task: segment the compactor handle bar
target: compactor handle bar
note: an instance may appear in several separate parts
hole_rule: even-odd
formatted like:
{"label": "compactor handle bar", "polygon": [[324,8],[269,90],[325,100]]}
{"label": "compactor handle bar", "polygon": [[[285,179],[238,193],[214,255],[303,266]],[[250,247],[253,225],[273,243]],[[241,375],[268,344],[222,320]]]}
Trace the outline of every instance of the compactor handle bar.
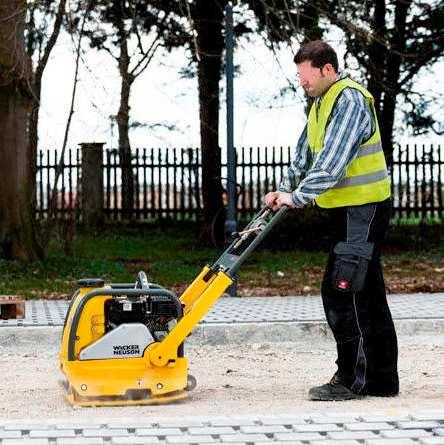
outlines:
{"label": "compactor handle bar", "polygon": [[283,206],[275,213],[267,207],[262,208],[242,231],[232,233],[234,240],[211,267],[211,270],[216,273],[218,270],[222,270],[228,275],[233,278],[235,274],[248,256],[282,218],[288,211],[288,206]]}

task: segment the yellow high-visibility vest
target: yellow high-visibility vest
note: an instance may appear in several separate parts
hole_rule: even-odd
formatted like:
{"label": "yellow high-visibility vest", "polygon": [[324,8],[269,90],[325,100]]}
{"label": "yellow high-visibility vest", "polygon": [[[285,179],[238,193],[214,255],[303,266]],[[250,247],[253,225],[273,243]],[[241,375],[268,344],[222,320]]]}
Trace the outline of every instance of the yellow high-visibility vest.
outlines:
{"label": "yellow high-visibility vest", "polygon": [[344,78],[334,83],[324,95],[319,104],[313,103],[309,113],[307,131],[309,147],[315,157],[324,147],[325,132],[332,111],[338,97],[345,88],[354,88],[362,93],[372,109],[375,121],[375,130],[371,137],[361,145],[355,158],[347,167],[345,176],[333,187],[318,196],[315,200],[320,207],[329,208],[363,204],[383,201],[391,196],[390,183],[385,158],[382,147],[379,127],[374,107],[374,98],[365,88],[349,78]]}

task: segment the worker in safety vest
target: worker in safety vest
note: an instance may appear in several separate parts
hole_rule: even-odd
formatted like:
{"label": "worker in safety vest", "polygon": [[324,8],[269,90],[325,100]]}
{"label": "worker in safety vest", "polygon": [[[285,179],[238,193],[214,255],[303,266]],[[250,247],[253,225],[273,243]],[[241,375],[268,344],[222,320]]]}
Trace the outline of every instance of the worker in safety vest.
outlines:
{"label": "worker in safety vest", "polygon": [[373,98],[370,92],[338,70],[338,58],[333,48],[323,41],[317,40],[302,46],[294,58],[300,83],[308,95],[314,98],[305,127],[299,139],[294,157],[277,191],[270,192],[265,197],[266,206],[275,210],[285,205],[291,208],[301,208],[313,202],[328,212],[334,222],[333,242],[322,284],[322,297],[326,317],[337,344],[337,370],[328,384],[311,388],[308,395],[311,400],[342,400],[358,398],[366,395],[393,396],[399,393],[397,365],[398,354],[396,333],[387,301],[380,257],[380,246],[389,222],[391,208],[390,185]]}

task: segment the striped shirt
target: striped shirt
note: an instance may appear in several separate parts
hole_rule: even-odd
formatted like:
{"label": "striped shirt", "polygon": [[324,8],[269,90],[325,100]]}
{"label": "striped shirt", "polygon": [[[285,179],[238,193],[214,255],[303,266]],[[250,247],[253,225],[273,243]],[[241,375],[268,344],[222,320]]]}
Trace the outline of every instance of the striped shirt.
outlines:
{"label": "striped shirt", "polygon": [[[313,201],[317,196],[336,185],[345,175],[347,167],[357,154],[360,146],[363,142],[369,139],[376,129],[371,108],[362,93],[353,88],[345,88],[339,96],[330,116],[325,133],[323,149],[315,155],[309,150],[306,125],[297,143],[294,157],[291,162],[286,175],[282,179],[279,187],[279,191],[292,193],[292,198],[296,207],[301,208]],[[318,107],[322,96],[315,98]],[[341,74],[340,80],[347,75]]]}

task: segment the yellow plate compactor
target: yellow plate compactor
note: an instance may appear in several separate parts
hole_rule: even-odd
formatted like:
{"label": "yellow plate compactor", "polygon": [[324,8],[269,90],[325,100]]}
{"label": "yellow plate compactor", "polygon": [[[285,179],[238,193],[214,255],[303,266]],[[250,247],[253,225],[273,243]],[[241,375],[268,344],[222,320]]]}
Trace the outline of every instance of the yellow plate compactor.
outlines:
{"label": "yellow plate compactor", "polygon": [[179,298],[175,294],[160,286],[149,282],[144,272],[139,272],[136,283],[126,284],[106,284],[100,279],[85,279],[79,281],[79,288],[73,296],[67,314],[63,330],[60,354],[60,367],[66,378],[63,383],[68,401],[73,405],[94,406],[166,403],[186,398],[188,393],[195,385],[195,380],[188,372],[188,361],[184,354],[184,341],[194,328],[220,296],[233,284],[235,274],[245,259],[285,213],[285,207],[273,214],[269,209],[263,208],[242,231],[234,234],[235,239],[212,266],[206,266]]}

